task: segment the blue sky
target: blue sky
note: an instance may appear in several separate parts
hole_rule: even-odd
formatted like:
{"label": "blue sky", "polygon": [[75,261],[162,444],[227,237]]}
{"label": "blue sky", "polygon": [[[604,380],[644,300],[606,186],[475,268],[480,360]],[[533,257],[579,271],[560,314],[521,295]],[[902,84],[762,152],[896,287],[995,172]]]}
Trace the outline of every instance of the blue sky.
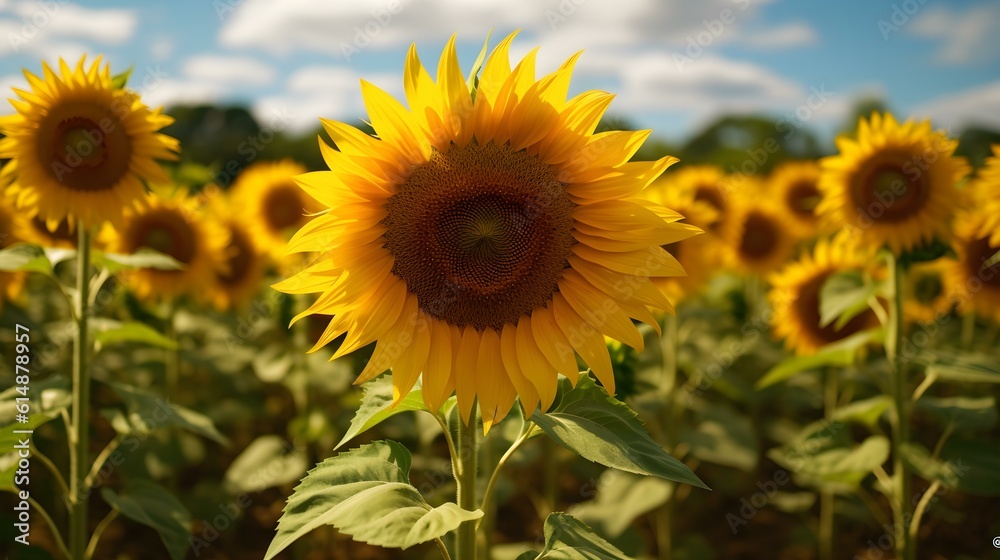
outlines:
{"label": "blue sky", "polygon": [[1000,27],[1000,3],[995,0],[846,0],[841,2],[757,0],[283,0],[183,0],[171,2],[0,0],[0,87],[22,86],[21,67],[39,71],[41,60],[104,53],[116,70],[135,65],[133,83],[152,105],[191,102],[242,102],[263,119],[286,114],[293,131],[310,129],[320,116],[355,121],[364,117],[357,81],[363,77],[396,94],[401,94],[404,53],[414,41],[425,63],[433,69],[443,43],[458,31],[463,67],[469,68],[491,27],[494,43],[513,29],[523,29],[514,49],[516,58],[538,45],[540,73],[553,69],[565,58],[583,48],[573,90],[602,89],[619,94],[610,111],[665,138],[681,139],[720,114],[764,112],[830,131],[841,124],[857,96],[883,96],[898,114],[932,118],[937,125],[958,130],[971,123],[1000,128],[1000,42],[992,36]]}

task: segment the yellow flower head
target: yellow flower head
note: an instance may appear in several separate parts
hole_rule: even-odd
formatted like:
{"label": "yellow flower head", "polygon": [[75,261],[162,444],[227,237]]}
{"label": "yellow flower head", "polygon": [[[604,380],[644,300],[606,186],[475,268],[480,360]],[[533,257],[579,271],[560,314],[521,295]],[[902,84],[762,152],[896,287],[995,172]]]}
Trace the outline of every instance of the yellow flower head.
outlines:
{"label": "yellow flower head", "polygon": [[227,197],[212,205],[211,212],[214,218],[228,233],[228,246],[224,249],[225,267],[216,271],[209,285],[210,298],[214,306],[220,310],[233,309],[246,303],[260,291],[269,260],[259,247],[251,230],[247,223],[236,215],[234,201]]}
{"label": "yellow flower head", "polygon": [[773,312],[771,323],[773,336],[784,339],[787,347],[799,355],[811,355],[824,346],[841,340],[853,334],[878,325],[878,320],[873,311],[867,310],[854,317],[838,330],[835,323],[821,328],[820,293],[825,282],[836,273],[851,271],[864,271],[870,267],[873,259],[871,254],[860,250],[847,241],[846,236],[838,236],[833,240],[819,240],[811,252],[788,264],[769,278],[771,286],[768,296]]}
{"label": "yellow flower head", "polygon": [[192,295],[201,300],[207,296],[205,289],[214,281],[215,275],[226,272],[225,249],[229,241],[226,231],[207,217],[194,199],[180,188],[171,191],[157,187],[151,194],[147,204],[126,213],[120,229],[106,226],[101,236],[110,253],[131,254],[145,247],[172,257],[184,267],[180,270],[165,270],[150,268],[135,269],[121,275],[136,297],[146,300],[159,300],[175,298],[184,295]]}
{"label": "yellow flower head", "polygon": [[820,168],[817,162],[810,161],[797,161],[779,164],[768,179],[772,198],[781,212],[783,222],[793,235],[801,239],[808,239],[816,236],[819,230],[819,220],[814,211],[821,198],[818,184],[820,176]]}
{"label": "yellow flower head", "polygon": [[613,96],[594,90],[566,99],[576,55],[551,74],[536,80],[534,50],[512,69],[508,60],[513,34],[499,43],[483,66],[474,98],[458,65],[454,37],[445,48],[433,80],[411,46],[405,66],[404,85],[408,108],[368,82],[362,81],[362,93],[377,139],[341,122],[322,121],[339,150],[322,146],[330,170],[299,176],[300,186],[330,210],[305,225],[290,242],[290,250],[316,252],[315,264],[275,287],[289,293],[320,293],[316,303],[302,314],[334,315],[318,346],[347,333],[334,358],[377,341],[373,355],[357,382],[367,381],[391,367],[396,402],[403,398],[422,375],[423,398],[434,409],[454,391],[462,417],[468,423],[477,398],[486,429],[506,415],[518,395],[525,409],[548,408],[555,399],[558,374],[577,379],[577,353],[613,394],[614,380],[604,334],[641,349],[643,340],[632,319],[656,325],[651,309],[670,309],[670,304],[649,278],[684,274],[680,264],[660,247],[690,237],[698,230],[677,222],[679,213],[641,199],[641,191],[676,160],[670,156],[654,162],[629,162],[650,131],[593,133]]}
{"label": "yellow flower head", "polygon": [[239,202],[245,209],[240,214],[257,247],[278,261],[285,259],[287,244],[292,235],[311,219],[311,215],[324,208],[295,184],[294,177],[306,172],[305,166],[290,160],[276,162],[261,162],[247,167],[237,178],[232,187],[231,200]]}
{"label": "yellow flower head", "polygon": [[794,239],[788,235],[778,212],[759,197],[740,196],[733,199],[732,214],[723,233],[726,241],[726,254],[730,264],[735,270],[758,275],[765,275],[772,272],[786,262],[791,256],[794,246]]}
{"label": "yellow flower head", "polygon": [[953,294],[948,293],[945,277],[946,272],[952,259],[940,258],[933,261],[913,264],[905,275],[904,294],[904,316],[908,322],[929,323],[946,314],[950,311],[954,304]]}
{"label": "yellow flower head", "polygon": [[1000,321],[1000,263],[996,262],[987,266],[1000,249],[1000,229],[997,225],[995,215],[1000,209],[1000,204],[995,204],[990,207],[959,214],[955,221],[955,236],[952,244],[958,257],[947,268],[947,294],[955,299],[963,312],[973,312]]}
{"label": "yellow flower head", "polygon": [[[666,296],[675,305],[687,295],[692,295],[698,292],[718,265],[718,251],[712,250],[716,246],[711,235],[698,235],[663,247],[682,265],[687,276],[654,278],[653,282]],[[684,216],[684,222],[700,229],[706,229],[718,221],[718,213],[714,207],[703,201],[694,199],[692,191],[679,188],[678,184],[665,174],[644,191],[644,196],[651,201],[669,208]]]}
{"label": "yellow flower head", "polygon": [[866,245],[877,248],[888,246],[896,255],[929,241],[935,237],[947,238],[949,224],[958,200],[956,185],[969,171],[964,159],[953,156],[958,143],[941,132],[932,131],[930,123],[908,121],[900,125],[891,114],[873,113],[870,120],[860,119],[856,140],[841,135],[836,141],[840,153],[823,159],[820,186],[822,199],[815,211],[834,229],[844,228]]}
{"label": "yellow flower head", "polygon": [[733,194],[731,186],[727,182],[727,177],[721,168],[710,165],[690,165],[681,167],[662,178],[662,182],[675,186],[671,188],[690,197],[694,200],[713,209],[714,218],[710,223],[698,226],[712,233],[718,233],[722,231],[729,216],[731,203],[730,198]]}
{"label": "yellow flower head", "polygon": [[16,196],[17,206],[38,215],[53,230],[65,218],[92,227],[107,221],[119,223],[123,212],[146,196],[143,181],[166,181],[166,176],[155,160],[175,159],[178,146],[177,140],[156,132],[174,120],[144,105],[136,93],[114,87],[108,64],[102,67],[100,56],[87,68],[83,56],[73,70],[61,59],[58,74],[43,62],[43,78],[24,70],[31,91],[14,89],[20,99],[9,99],[17,113],[0,118],[0,130],[5,136],[0,142],[0,158],[11,159],[0,171],[0,185]]}

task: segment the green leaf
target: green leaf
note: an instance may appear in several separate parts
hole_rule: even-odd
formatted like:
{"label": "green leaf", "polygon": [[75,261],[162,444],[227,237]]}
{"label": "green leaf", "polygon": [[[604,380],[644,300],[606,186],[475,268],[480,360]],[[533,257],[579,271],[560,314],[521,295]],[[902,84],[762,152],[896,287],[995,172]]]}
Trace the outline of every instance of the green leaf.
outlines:
{"label": "green leaf", "polygon": [[227,439],[216,429],[212,421],[207,416],[184,407],[169,403],[156,395],[122,383],[112,382],[107,383],[123,401],[127,409],[126,419],[129,433],[146,434],[170,426],[179,427],[224,444],[228,443]]}
{"label": "green leaf", "polygon": [[878,328],[859,332],[827,346],[814,355],[790,357],[772,368],[760,379],[756,382],[755,387],[759,390],[786,380],[802,372],[820,369],[826,367],[846,367],[853,364],[858,350],[865,345],[883,340],[884,336],[884,329]]}
{"label": "green leaf", "polygon": [[861,273],[856,271],[846,271],[831,275],[824,283],[821,289],[819,297],[820,303],[820,327],[825,327],[837,320],[839,325],[834,328],[839,328],[861,313],[868,309],[868,300],[878,292],[878,285],[867,281]]}
{"label": "green leaf", "polygon": [[27,395],[22,395],[16,385],[9,388],[0,393],[0,425],[4,425],[14,423],[17,415],[17,398],[25,396],[29,397],[30,414],[40,414],[54,417],[59,415],[60,411],[69,407],[72,400],[70,383],[68,379],[59,375],[54,375],[44,379],[32,379],[27,391]]}
{"label": "green leaf", "polygon": [[997,424],[998,416],[995,399],[991,397],[958,397],[938,398],[925,396],[917,401],[916,408],[933,416],[944,425],[951,424],[956,431],[961,433],[979,430],[988,430]]}
{"label": "green leaf", "polygon": [[925,375],[936,375],[940,380],[971,383],[1000,383],[1000,366],[995,358],[988,355],[976,353],[963,353],[938,350],[921,353],[914,359],[918,362],[926,365]]}
{"label": "green leaf", "polygon": [[130,66],[128,69],[123,72],[112,77],[112,85],[114,89],[124,89],[132,72],[133,72],[134,66]]}
{"label": "green leaf", "polygon": [[876,425],[881,417],[892,405],[892,398],[887,395],[879,395],[874,397],[853,402],[836,410],[833,415],[833,419],[839,422],[845,423],[856,422],[871,427]]}
{"label": "green leaf", "polygon": [[338,449],[353,438],[396,414],[409,411],[429,411],[422,399],[422,393],[420,388],[410,392],[396,407],[392,407],[393,395],[391,375],[385,375],[363,385],[364,393],[360,406],[356,412],[347,431],[334,449]]}
{"label": "green leaf", "polygon": [[908,468],[923,478],[930,481],[938,481],[948,488],[957,488],[960,475],[954,464],[932,457],[930,452],[921,444],[914,442],[909,442],[900,447],[902,460],[907,464]]}
{"label": "green leaf", "polygon": [[479,82],[479,73],[485,61],[488,49],[489,40],[493,30],[489,31],[482,48],[477,58],[474,63],[467,80],[467,85],[473,101],[475,100]]}
{"label": "green leaf", "polygon": [[854,489],[877,467],[888,461],[890,450],[890,441],[882,436],[871,436],[854,448],[838,447],[826,448],[814,453],[809,453],[812,449],[807,446],[800,446],[798,458],[793,457],[786,448],[773,450],[768,454],[775,462],[802,477],[806,483],[818,486],[823,485],[833,485],[841,488]]}
{"label": "green leaf", "polygon": [[694,429],[686,431],[681,439],[691,445],[691,454],[698,459],[715,464],[732,467],[745,471],[750,471],[756,467],[759,454],[757,438],[752,426],[753,422],[747,417],[728,407],[722,406],[712,406],[699,413]]}
{"label": "green leaf", "polygon": [[0,251],[0,271],[7,272],[35,272],[50,276],[54,275],[52,264],[41,247],[33,244],[17,244]]}
{"label": "green leaf", "polygon": [[189,513],[182,503],[167,490],[149,481],[136,481],[127,485],[120,494],[107,487],[101,488],[101,495],[105,501],[124,516],[132,520],[152,528],[158,533],[172,560],[184,560],[189,549],[191,517]]}
{"label": "green leaf", "polygon": [[546,519],[544,526],[545,546],[539,555],[528,551],[517,558],[519,560],[633,560],[621,551],[593,532],[588,526],[569,515],[557,512],[549,515]]}
{"label": "green leaf", "polygon": [[536,425],[557,443],[587,459],[606,466],[632,473],[655,476],[708,489],[706,485],[683,463],[669,454],[649,436],[635,412],[623,403],[612,397],[588,375],[580,375],[577,387],[565,394],[555,409],[549,413],[533,412],[532,419]]}
{"label": "green leaf", "polygon": [[170,350],[177,350],[177,343],[146,324],[138,322],[130,322],[124,323],[108,320],[95,322],[94,326],[93,339],[96,344],[103,346],[132,342]]}
{"label": "green leaf", "polygon": [[57,417],[31,411],[28,415],[28,421],[24,424],[17,422],[0,427],[0,490],[16,491],[17,487],[14,482],[19,460],[17,447],[23,439],[31,439],[28,446],[34,450],[33,434],[23,434],[15,433],[16,431],[33,430]]}
{"label": "green leaf", "polygon": [[277,533],[266,553],[265,560],[273,558],[299,538],[320,526],[331,525],[358,541],[389,548],[406,548],[443,536],[464,522],[482,517],[482,511],[467,512],[451,502],[433,509],[409,482],[410,454],[401,444],[390,441],[378,441],[327,459],[311,470],[289,498],[278,524]]}
{"label": "green leaf", "polygon": [[602,534],[615,538],[619,536],[627,530],[634,520],[664,504],[673,494],[674,484],[655,477],[650,477],[608,469],[601,476],[597,484],[597,494],[594,500],[578,504],[569,511],[574,517],[587,524],[600,530]]}
{"label": "green leaf", "polygon": [[149,268],[160,270],[182,270],[184,265],[170,256],[148,248],[141,248],[133,254],[120,254],[95,252],[94,261],[114,273],[126,269]]}
{"label": "green leaf", "polygon": [[233,460],[225,474],[224,483],[228,491],[233,494],[257,492],[273,487],[285,485],[301,479],[308,469],[308,459],[303,450],[292,447],[281,437],[274,435],[264,435],[253,440],[242,453]]}

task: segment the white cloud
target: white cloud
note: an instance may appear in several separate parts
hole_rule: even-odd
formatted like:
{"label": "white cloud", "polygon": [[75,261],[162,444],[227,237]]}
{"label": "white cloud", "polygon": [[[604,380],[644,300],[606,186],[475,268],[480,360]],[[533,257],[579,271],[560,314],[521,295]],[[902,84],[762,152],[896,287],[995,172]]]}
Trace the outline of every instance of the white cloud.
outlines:
{"label": "white cloud", "polygon": [[141,92],[145,103],[151,107],[168,106],[183,104],[193,104],[212,103],[218,101],[226,92],[223,84],[173,78],[166,78],[152,86],[148,90]]}
{"label": "white cloud", "polygon": [[749,46],[762,49],[780,49],[817,44],[819,38],[817,32],[807,24],[799,22],[784,25],[756,32],[751,34],[747,34],[743,42]]}
{"label": "white cloud", "polygon": [[0,5],[0,34],[5,40],[0,42],[0,55],[27,52],[45,57],[64,55],[76,55],[84,50],[79,41],[95,42],[102,45],[119,45],[129,40],[134,34],[137,24],[137,18],[134,10],[114,9],[91,9],[72,4],[56,2],[28,1]]}
{"label": "white cloud", "polygon": [[939,97],[921,105],[914,109],[913,114],[917,116],[926,116],[932,118],[936,124],[950,128],[960,129],[965,126],[970,125],[1000,127],[1000,80],[956,93]]}
{"label": "white cloud", "polygon": [[996,31],[1000,26],[1000,3],[992,1],[988,3],[972,6],[964,11],[953,10],[947,6],[932,6],[926,8],[916,16],[908,28],[910,33],[919,37],[937,40],[940,44],[934,56],[937,63],[965,64],[992,60],[1000,55],[1000,41],[995,40]]}
{"label": "white cloud", "polygon": [[192,57],[185,61],[182,68],[183,73],[192,80],[233,85],[265,85],[272,82],[276,74],[274,68],[254,58],[245,56],[226,56],[205,54]]}

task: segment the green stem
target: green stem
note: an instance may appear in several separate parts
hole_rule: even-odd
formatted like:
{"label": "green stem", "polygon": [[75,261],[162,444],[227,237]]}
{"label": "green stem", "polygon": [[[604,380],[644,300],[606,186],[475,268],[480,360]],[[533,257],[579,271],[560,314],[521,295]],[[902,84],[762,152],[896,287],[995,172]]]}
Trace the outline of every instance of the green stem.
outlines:
{"label": "green stem", "polygon": [[[459,468],[457,479],[458,494],[457,499],[459,507],[468,511],[474,511],[477,507],[476,492],[477,472],[478,438],[475,415],[473,415],[468,426],[459,418],[458,425],[458,455],[457,460]],[[461,524],[457,530],[456,557],[462,560],[477,560],[477,523],[474,519]]]}
{"label": "green stem", "polygon": [[931,500],[941,487],[941,482],[936,480],[928,488],[922,496],[914,511],[913,518],[909,528],[909,533],[911,541],[915,542],[917,537],[921,521],[924,513]]}
{"label": "green stem", "polygon": [[57,466],[45,455],[36,448],[32,450],[32,456],[40,461],[43,465],[47,467],[55,479],[59,487],[60,491],[66,495],[70,495],[70,490]]}
{"label": "green stem", "polygon": [[903,265],[894,257],[890,257],[889,268],[893,293],[890,304],[890,317],[886,350],[890,361],[891,389],[895,411],[892,427],[893,473],[893,498],[895,502],[894,537],[896,555],[899,560],[912,560],[915,556],[915,548],[907,528],[910,521],[910,478],[907,467],[902,458],[902,448],[909,440],[909,411],[910,399],[906,389],[905,365],[900,355],[903,333]]}
{"label": "green stem", "polygon": [[88,229],[81,224],[78,228],[78,235],[76,312],[75,317],[77,324],[73,362],[72,415],[70,438],[73,447],[70,459],[70,558],[75,560],[84,558],[87,541],[88,524],[87,519],[88,494],[84,479],[89,463],[89,424],[90,380],[88,368],[88,308],[89,298],[91,241]]}
{"label": "green stem", "polygon": [[27,500],[31,506],[33,511],[39,514],[49,527],[56,545],[62,555],[69,560],[73,559],[59,531],[57,526],[51,517],[41,504],[37,502],[34,498],[29,497]]}
{"label": "green stem", "polygon": [[961,347],[968,350],[973,348],[974,342],[976,316],[974,311],[970,309],[962,315],[961,342]]}
{"label": "green stem", "polygon": [[177,345],[177,348],[167,349],[165,358],[166,378],[166,398],[173,399],[177,393],[177,388],[179,383],[180,371],[180,345],[175,327],[176,301],[172,299],[167,302],[166,325],[166,337]]}
{"label": "green stem", "polygon": [[491,505],[491,500],[495,487],[496,482],[498,481],[500,472],[510,458],[524,442],[529,439],[533,423],[529,420],[524,425],[518,438],[512,444],[500,459],[497,464],[489,480],[485,490],[480,509],[485,512],[488,512]]}
{"label": "green stem", "polygon": [[[833,539],[835,527],[834,509],[835,505],[835,495],[830,489],[823,489],[820,497],[819,554],[820,560],[833,560]],[[832,422],[836,410],[838,399],[838,379],[836,370],[827,369],[824,373],[824,417],[827,422]]]}
{"label": "green stem", "polygon": [[435,542],[444,560],[452,560],[450,555],[443,541],[438,537]]}
{"label": "green stem", "polygon": [[112,509],[101,521],[96,528],[87,547],[85,558],[89,560],[92,558],[101,537],[106,528],[117,518],[118,514],[117,510]]}
{"label": "green stem", "polygon": [[[660,417],[660,427],[664,446],[670,450],[677,442],[676,433],[680,419],[681,403],[675,391],[678,385],[678,320],[676,315],[668,314],[664,322],[664,331],[661,340],[661,354],[663,369],[660,398],[663,407]],[[672,557],[673,541],[672,536],[674,497],[672,492],[667,501],[655,512],[657,550],[659,560],[668,560]]]}

